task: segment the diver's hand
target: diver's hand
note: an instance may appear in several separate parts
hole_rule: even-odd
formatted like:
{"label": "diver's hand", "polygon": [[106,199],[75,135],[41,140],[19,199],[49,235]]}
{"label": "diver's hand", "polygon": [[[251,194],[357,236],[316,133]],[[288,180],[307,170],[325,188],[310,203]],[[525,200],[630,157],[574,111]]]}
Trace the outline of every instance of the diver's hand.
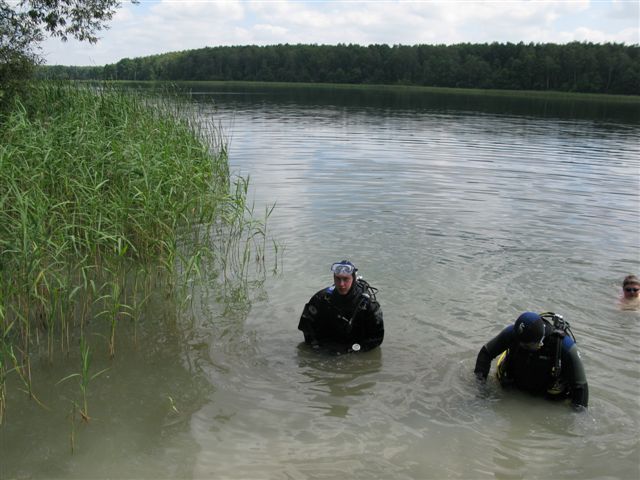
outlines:
{"label": "diver's hand", "polygon": [[490,386],[487,382],[487,376],[479,372],[474,372],[475,384],[476,389],[475,397],[481,399],[485,399],[489,398],[491,394],[491,390]]}

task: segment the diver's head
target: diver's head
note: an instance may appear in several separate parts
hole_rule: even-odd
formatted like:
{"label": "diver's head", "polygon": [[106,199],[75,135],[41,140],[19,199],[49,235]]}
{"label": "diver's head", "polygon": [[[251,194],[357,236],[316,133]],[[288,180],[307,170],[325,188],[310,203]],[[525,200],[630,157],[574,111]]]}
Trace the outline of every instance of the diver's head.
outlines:
{"label": "diver's head", "polygon": [[545,328],[544,321],[539,314],[532,312],[525,312],[519,316],[514,325],[515,334],[520,347],[529,350],[537,350],[542,347],[545,335]]}
{"label": "diver's head", "polygon": [[625,299],[628,300],[635,299],[640,297],[640,280],[637,276],[633,275],[628,275],[623,281],[623,294]]}
{"label": "diver's head", "polygon": [[333,273],[335,288],[340,295],[346,295],[350,290],[355,282],[357,269],[354,264],[347,260],[342,260],[342,261],[332,264],[331,269]]}

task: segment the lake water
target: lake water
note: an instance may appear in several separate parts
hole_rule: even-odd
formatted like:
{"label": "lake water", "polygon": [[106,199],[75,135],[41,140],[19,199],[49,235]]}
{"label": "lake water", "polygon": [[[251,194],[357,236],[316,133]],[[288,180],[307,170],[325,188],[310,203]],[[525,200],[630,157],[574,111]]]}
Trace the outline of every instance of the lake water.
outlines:
{"label": "lake water", "polygon": [[[232,171],[249,177],[257,214],[276,204],[267,226],[280,251],[266,260],[278,270],[253,284],[248,300],[218,295],[195,297],[193,316],[172,318],[171,307],[158,299],[147,314],[138,346],[121,334],[116,359],[108,361],[106,351],[95,351],[95,370],[111,368],[91,383],[89,403],[93,421],[72,428],[69,418],[72,387],[55,383],[73,370],[63,357],[52,365],[43,361],[33,372],[46,411],[12,389],[5,424],[0,430],[0,478],[429,479],[452,478],[638,478],[640,470],[640,314],[617,308],[621,279],[629,273],[640,274],[640,124],[638,107],[534,100],[422,95],[410,92],[206,87],[192,86],[192,98],[203,116],[221,125],[228,139]],[[480,390],[471,374],[480,347],[524,311],[554,311],[565,316],[578,340],[590,387],[589,411],[577,414],[565,405],[501,389],[493,378]],[[387,330],[383,345],[372,352],[327,358],[305,348],[296,324],[308,297],[331,282],[330,263],[350,258],[378,292]],[[70,454],[70,434],[74,433],[75,453]]]}

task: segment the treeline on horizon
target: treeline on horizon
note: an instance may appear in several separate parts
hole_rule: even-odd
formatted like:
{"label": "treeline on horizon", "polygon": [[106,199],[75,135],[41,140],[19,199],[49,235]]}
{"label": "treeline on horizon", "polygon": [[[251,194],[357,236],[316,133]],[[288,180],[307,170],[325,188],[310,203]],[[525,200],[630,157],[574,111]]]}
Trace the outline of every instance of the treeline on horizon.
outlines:
{"label": "treeline on horizon", "polygon": [[117,63],[94,67],[44,66],[39,69],[38,77],[54,79],[160,81],[247,81],[410,85],[435,87],[555,91],[635,95],[640,94],[640,46],[613,43],[597,44],[587,42],[528,44],[517,43],[393,46],[383,44],[365,46],[339,44],[335,46],[322,45],[220,46],[121,60]]}

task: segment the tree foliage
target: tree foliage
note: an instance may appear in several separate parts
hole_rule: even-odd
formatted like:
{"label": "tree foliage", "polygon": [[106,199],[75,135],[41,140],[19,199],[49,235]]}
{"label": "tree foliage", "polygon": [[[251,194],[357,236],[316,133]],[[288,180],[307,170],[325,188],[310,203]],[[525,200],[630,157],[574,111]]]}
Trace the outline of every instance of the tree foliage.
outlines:
{"label": "tree foliage", "polygon": [[18,90],[22,87],[23,81],[31,75],[34,66],[37,62],[37,58],[32,49],[32,45],[40,40],[31,22],[23,15],[13,10],[4,0],[0,0],[0,106]]}
{"label": "tree foliage", "polygon": [[71,36],[79,40],[94,43],[98,40],[97,32],[107,27],[107,22],[111,20],[121,2],[117,0],[22,0],[21,4],[24,8],[22,15],[29,20],[38,29],[43,29],[53,36],[58,37],[65,41]]}
{"label": "tree foliage", "polygon": [[640,94],[640,47],[614,43],[598,44],[584,42],[527,44],[515,43],[394,46],[382,44],[365,46],[340,44],[335,46],[298,44],[292,45],[214,47],[131,59],[127,58],[103,67],[49,67],[42,74],[66,78],[134,80],[228,80],[419,85],[445,87],[528,90],[548,90],[593,93]]}
{"label": "tree foliage", "polygon": [[97,33],[107,27],[107,23],[114,15],[121,2],[117,0],[22,0],[18,2],[10,2],[0,0],[0,106],[25,86],[25,81],[31,76],[34,66],[42,62],[38,52],[40,43],[47,34],[61,38],[64,42],[70,37],[94,43],[98,40]]}

